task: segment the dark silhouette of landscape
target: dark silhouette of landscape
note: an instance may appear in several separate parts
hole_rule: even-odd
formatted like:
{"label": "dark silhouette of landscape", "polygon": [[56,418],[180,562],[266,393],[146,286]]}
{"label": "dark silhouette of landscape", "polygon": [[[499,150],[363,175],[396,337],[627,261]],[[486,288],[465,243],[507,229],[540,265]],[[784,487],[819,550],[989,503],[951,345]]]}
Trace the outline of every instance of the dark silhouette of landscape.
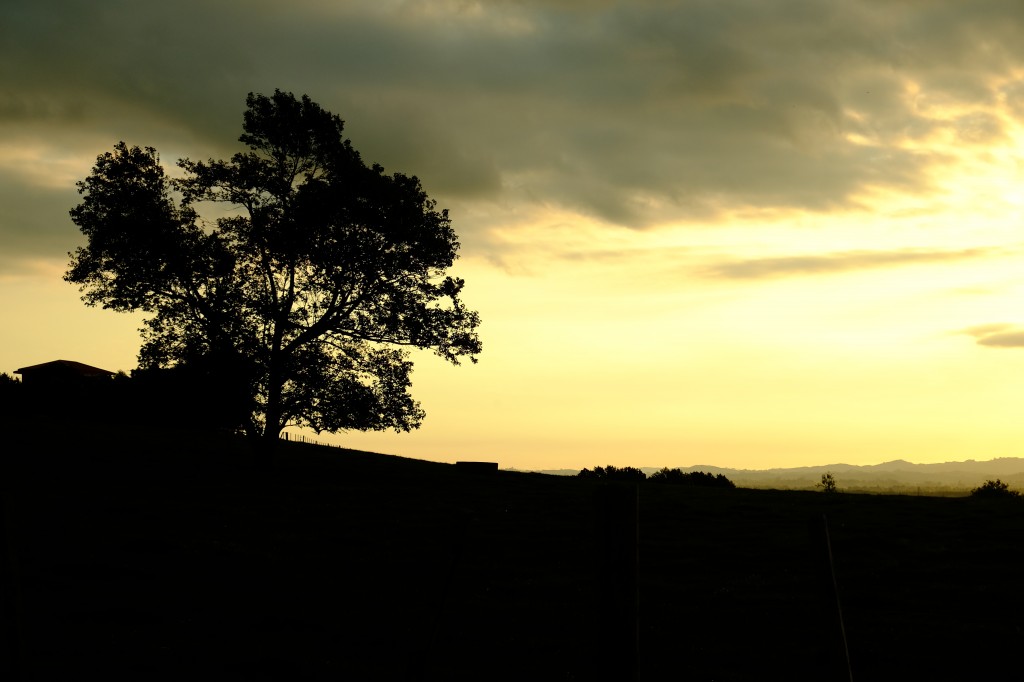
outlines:
{"label": "dark silhouette of landscape", "polygon": [[[622,680],[849,679],[838,640],[838,602],[854,678],[870,680],[984,678],[1014,664],[1021,641],[1019,573],[1024,554],[1024,507],[1014,500],[764,490],[651,482],[627,483],[449,465],[282,441],[272,461],[254,458],[251,441],[217,429],[187,429],[147,423],[26,411],[8,401],[3,406],[4,650],[10,679],[67,680],[98,670],[108,679]],[[823,553],[822,523],[827,523],[830,562]]]}
{"label": "dark silhouette of landscape", "polygon": [[[410,393],[411,347],[430,351],[451,364],[478,360],[480,316],[461,299],[465,281],[448,273],[461,247],[446,210],[437,208],[415,177],[366,163],[343,134],[343,120],[304,96],[278,90],[247,96],[238,152],[226,160],[178,161],[179,176],[168,175],[155,148],[118,142],[77,185],[82,200],[69,213],[86,241],[71,254],[65,279],[78,286],[85,304],[146,315],[138,368],[129,375],[66,359],[30,365],[0,377],[4,670],[8,679],[68,680],[88,674],[106,679],[371,680],[805,680],[986,678],[1012,664],[1023,638],[1017,577],[1024,553],[1024,507],[1006,475],[963,498],[855,494],[855,471],[842,465],[802,473],[820,478],[822,490],[752,490],[744,473],[712,468],[644,470],[608,464],[570,477],[503,471],[492,461],[445,464],[280,440],[286,425],[328,431],[417,429],[426,413]],[[229,210],[205,222],[198,208],[213,203]]]}
{"label": "dark silhouette of landscape", "polygon": [[[1000,478],[1017,489],[1024,488],[1024,458],[1002,457],[989,460],[972,460],[931,463],[913,463],[903,460],[897,460],[868,465],[835,464],[787,468],[741,469],[702,464],[674,469],[649,467],[631,468],[635,476],[653,479],[668,472],[674,476],[705,476],[722,477],[742,487],[768,489],[812,490],[817,488],[823,474],[832,474],[839,489],[848,492],[878,493],[943,496],[965,496],[974,488],[993,478]],[[588,470],[558,469],[535,472],[565,476],[585,475]]]}

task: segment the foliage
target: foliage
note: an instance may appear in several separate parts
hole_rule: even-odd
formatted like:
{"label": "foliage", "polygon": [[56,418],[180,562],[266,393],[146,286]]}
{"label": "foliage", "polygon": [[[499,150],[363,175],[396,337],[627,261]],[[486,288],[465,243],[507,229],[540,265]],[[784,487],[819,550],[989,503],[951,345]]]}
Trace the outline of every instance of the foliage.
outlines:
{"label": "foliage", "polygon": [[971,491],[971,496],[976,498],[989,499],[1015,499],[1021,496],[1021,492],[1010,489],[1008,484],[1003,482],[999,479],[988,480],[982,485],[976,488]]}
{"label": "foliage", "polygon": [[815,486],[821,488],[824,493],[834,493],[838,492],[837,485],[834,476],[830,471],[826,473],[822,474],[820,483]]}
{"label": "foliage", "polygon": [[690,486],[728,488],[735,488],[735,484],[722,474],[716,475],[704,472],[682,472],[679,468],[673,469],[664,468],[648,477],[641,469],[632,467],[617,467],[610,465],[605,467],[597,466],[592,470],[584,468],[576,476],[580,478],[597,480],[637,482],[646,481]]}
{"label": "foliage", "polygon": [[663,468],[650,476],[648,480],[652,482],[690,486],[728,488],[736,488],[735,484],[723,474],[716,475],[706,472],[697,471],[693,472],[683,472],[677,468],[673,469]]}
{"label": "foliage", "polygon": [[606,467],[597,466],[592,470],[584,468],[576,476],[580,478],[613,481],[639,482],[646,480],[646,475],[642,470],[632,467],[624,467],[620,468],[610,465]]}
{"label": "foliage", "polygon": [[[446,211],[437,211],[415,176],[386,175],[380,165],[367,166],[343,134],[343,120],[304,97],[276,91],[272,97],[249,93],[240,141],[249,148],[227,160],[179,161],[183,178],[169,179],[154,148],[129,147],[123,142],[99,157],[90,175],[77,185],[84,199],[70,213],[88,241],[73,253],[65,279],[80,286],[85,303],[115,310],[148,312],[139,359],[141,370],[189,366],[210,385],[231,384],[229,413],[245,415],[235,425],[273,441],[286,425],[307,425],[318,431],[409,429],[418,427],[425,413],[409,394],[411,365],[407,348],[430,349],[454,365],[467,356],[473,363],[482,347],[476,332],[480,318],[459,300],[465,282],[446,275],[460,248]],[[200,218],[199,207],[223,204],[212,224]]]}
{"label": "foliage", "polygon": [[9,420],[15,420],[20,414],[22,410],[24,402],[21,382],[15,377],[6,373],[0,373],[0,424]]}
{"label": "foliage", "polygon": [[248,417],[243,407],[247,404],[244,382],[225,380],[230,378],[224,369],[213,369],[201,357],[194,362],[167,368],[134,369],[129,377],[114,377],[119,389],[115,397],[119,400],[119,410],[131,423],[155,427],[162,423],[169,423],[196,429],[232,431]]}

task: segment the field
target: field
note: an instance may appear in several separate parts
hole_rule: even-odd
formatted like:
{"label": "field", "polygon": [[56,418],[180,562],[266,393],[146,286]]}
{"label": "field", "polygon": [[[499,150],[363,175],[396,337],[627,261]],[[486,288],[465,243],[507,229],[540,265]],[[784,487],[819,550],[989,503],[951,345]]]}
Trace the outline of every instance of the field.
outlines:
{"label": "field", "polygon": [[[854,679],[994,679],[1017,667],[1024,634],[1020,577],[1024,552],[1024,506],[968,499],[752,490],[716,490],[652,485],[619,488],[571,478],[519,473],[467,474],[450,465],[289,443],[272,462],[258,461],[233,438],[147,431],[111,433],[83,425],[57,430],[46,441],[13,435],[4,451],[5,574],[5,652],[9,671],[31,680],[75,680],[88,671],[105,679],[615,680],[816,680],[847,679],[821,523],[826,518]],[[638,517],[639,545],[631,542]]]}

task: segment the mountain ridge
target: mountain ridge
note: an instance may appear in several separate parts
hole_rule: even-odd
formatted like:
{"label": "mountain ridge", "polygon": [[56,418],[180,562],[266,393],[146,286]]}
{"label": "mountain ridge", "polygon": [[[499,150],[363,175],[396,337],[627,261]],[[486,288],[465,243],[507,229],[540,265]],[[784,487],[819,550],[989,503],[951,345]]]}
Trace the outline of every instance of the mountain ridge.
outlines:
{"label": "mountain ridge", "polygon": [[[701,464],[677,468],[684,472],[700,471],[724,475],[738,485],[745,487],[792,489],[812,489],[819,483],[823,474],[830,473],[834,476],[840,489],[890,491],[923,489],[954,491],[966,491],[978,486],[990,479],[998,478],[1016,488],[1024,488],[1024,458],[1012,457],[1000,457],[989,460],[969,460],[919,464],[900,459],[867,465],[854,465],[842,463],[783,468],[757,469],[740,469]],[[556,475],[576,475],[579,469],[537,470],[537,473]],[[649,475],[661,469],[656,467],[639,467]]]}

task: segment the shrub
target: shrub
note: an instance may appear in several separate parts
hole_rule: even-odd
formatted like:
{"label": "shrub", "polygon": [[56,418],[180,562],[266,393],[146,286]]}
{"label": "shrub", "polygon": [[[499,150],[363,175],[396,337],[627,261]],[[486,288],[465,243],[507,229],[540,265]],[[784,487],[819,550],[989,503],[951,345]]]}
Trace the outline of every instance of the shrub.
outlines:
{"label": "shrub", "polygon": [[972,490],[971,495],[972,497],[988,499],[1010,499],[1019,498],[1021,494],[1019,491],[1011,490],[1008,484],[996,479],[994,480],[988,480],[981,486]]}
{"label": "shrub", "polygon": [[710,473],[697,471],[693,472],[682,472],[679,468],[673,469],[664,468],[649,477],[650,482],[702,487],[735,488],[735,484],[724,475],[720,474],[715,475]]}
{"label": "shrub", "polygon": [[595,467],[593,471],[585,468],[576,475],[581,478],[611,481],[622,481],[637,482],[646,480],[646,474],[638,468],[630,467],[618,468],[610,465],[606,467]]}
{"label": "shrub", "polygon": [[21,382],[12,375],[5,373],[0,373],[0,418],[9,418],[19,415],[23,412],[24,400],[24,395]]}

